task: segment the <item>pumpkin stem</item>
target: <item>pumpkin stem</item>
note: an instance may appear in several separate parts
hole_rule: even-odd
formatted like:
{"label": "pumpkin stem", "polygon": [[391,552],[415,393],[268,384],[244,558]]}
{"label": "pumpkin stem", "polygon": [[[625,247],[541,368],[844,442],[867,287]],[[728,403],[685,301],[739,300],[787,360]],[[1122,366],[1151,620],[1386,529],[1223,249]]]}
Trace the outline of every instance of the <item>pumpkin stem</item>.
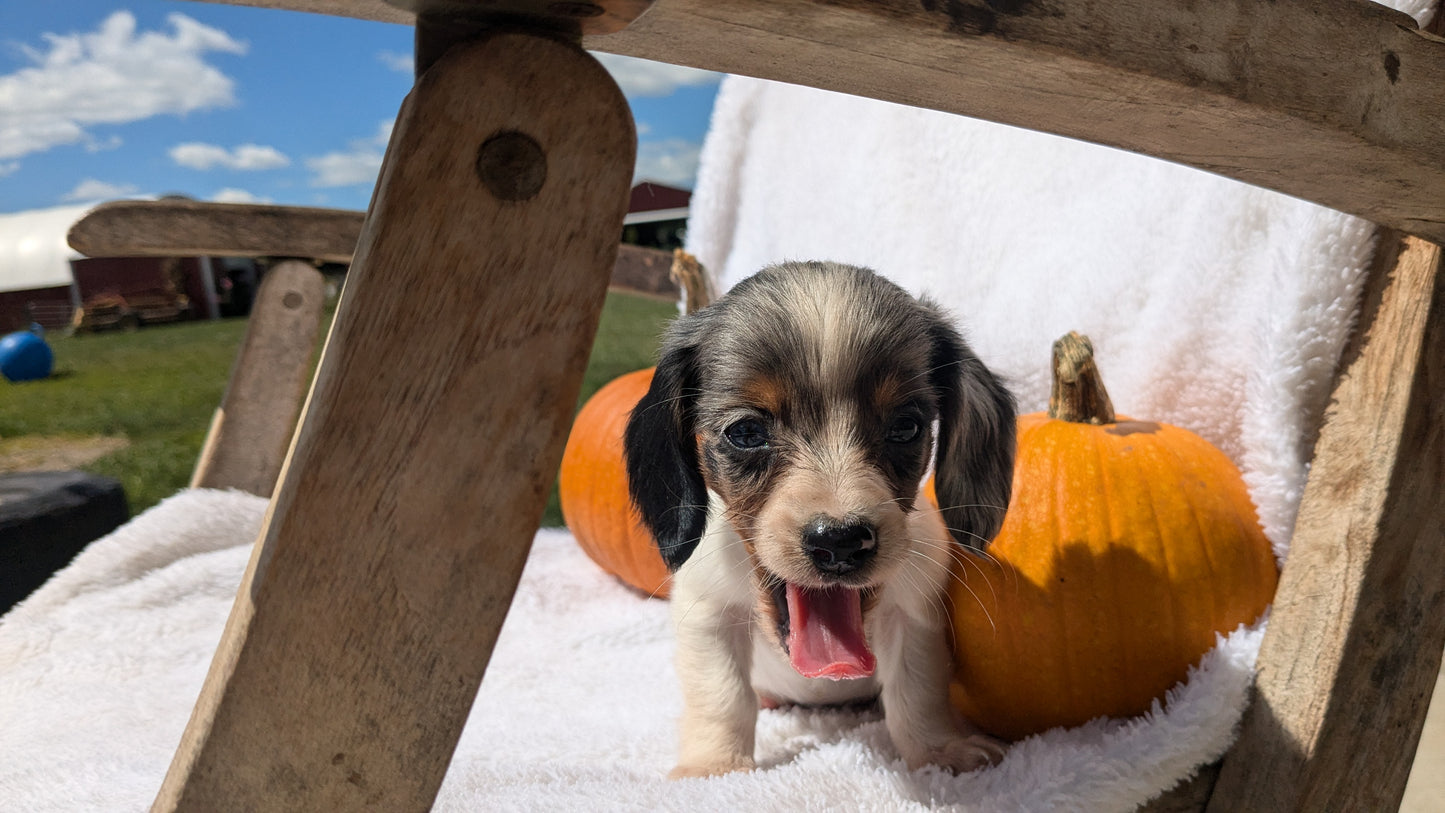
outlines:
{"label": "pumpkin stem", "polygon": [[1053,344],[1053,377],[1048,414],[1050,418],[1094,425],[1115,423],[1115,412],[1096,365],[1091,340],[1072,330]]}
{"label": "pumpkin stem", "polygon": [[707,307],[713,298],[710,282],[701,264],[696,257],[680,249],[674,249],[674,257],[670,272],[670,278],[682,289],[683,295],[684,313],[689,314]]}

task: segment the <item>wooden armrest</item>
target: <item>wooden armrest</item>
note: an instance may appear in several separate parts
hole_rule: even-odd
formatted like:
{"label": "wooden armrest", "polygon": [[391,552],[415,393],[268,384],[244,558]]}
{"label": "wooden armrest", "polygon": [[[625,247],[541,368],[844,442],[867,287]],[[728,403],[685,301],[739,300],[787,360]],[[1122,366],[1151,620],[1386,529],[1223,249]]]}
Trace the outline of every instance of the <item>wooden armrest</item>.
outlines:
{"label": "wooden armrest", "polygon": [[[301,258],[333,263],[350,263],[366,214],[360,211],[272,205],[210,203],[186,200],[126,201],[103,203],[81,218],[67,234],[71,247],[89,256],[232,256]],[[672,261],[671,252],[624,244],[619,247],[611,285],[631,291],[675,300],[680,292],[667,275]]]}
{"label": "wooden armrest", "polygon": [[67,236],[71,247],[89,256],[233,256],[306,258],[324,262],[349,263],[361,231],[365,213],[359,211],[271,205],[214,203],[185,200],[159,200],[155,201],[116,201],[99,205],[73,225]]}

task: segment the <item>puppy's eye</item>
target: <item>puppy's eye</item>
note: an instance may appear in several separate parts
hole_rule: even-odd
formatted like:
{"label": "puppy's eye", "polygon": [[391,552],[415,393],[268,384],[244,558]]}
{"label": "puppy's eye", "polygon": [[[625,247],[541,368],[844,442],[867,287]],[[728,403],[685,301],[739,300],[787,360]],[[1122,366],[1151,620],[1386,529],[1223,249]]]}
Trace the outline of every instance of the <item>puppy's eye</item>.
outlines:
{"label": "puppy's eye", "polygon": [[901,444],[912,442],[920,436],[922,427],[920,422],[912,416],[905,415],[894,418],[889,425],[885,435],[886,442]]}
{"label": "puppy's eye", "polygon": [[730,444],[739,449],[757,449],[765,447],[768,442],[767,430],[761,421],[749,418],[737,421],[724,429],[724,434]]}

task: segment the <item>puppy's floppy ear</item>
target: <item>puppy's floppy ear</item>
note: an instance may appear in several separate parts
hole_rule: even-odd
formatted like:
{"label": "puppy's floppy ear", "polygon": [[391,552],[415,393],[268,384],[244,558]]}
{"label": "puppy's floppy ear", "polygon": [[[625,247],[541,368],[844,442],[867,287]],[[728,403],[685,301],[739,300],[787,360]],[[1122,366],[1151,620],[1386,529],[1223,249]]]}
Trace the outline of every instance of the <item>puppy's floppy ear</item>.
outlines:
{"label": "puppy's floppy ear", "polygon": [[935,475],[936,492],[945,523],[957,542],[981,550],[999,532],[1010,497],[1016,445],[1016,408],[1013,396],[971,351],[958,332],[939,314],[930,328],[932,343],[931,382],[940,399],[938,454]]}
{"label": "puppy's floppy ear", "polygon": [[632,411],[624,436],[624,451],[630,496],[645,525],[653,535],[667,567],[675,571],[685,562],[697,546],[706,526],[708,496],[700,468],[695,433],[695,404],[699,390],[698,349],[707,319],[706,310],[681,318],[669,332],[649,390]]}

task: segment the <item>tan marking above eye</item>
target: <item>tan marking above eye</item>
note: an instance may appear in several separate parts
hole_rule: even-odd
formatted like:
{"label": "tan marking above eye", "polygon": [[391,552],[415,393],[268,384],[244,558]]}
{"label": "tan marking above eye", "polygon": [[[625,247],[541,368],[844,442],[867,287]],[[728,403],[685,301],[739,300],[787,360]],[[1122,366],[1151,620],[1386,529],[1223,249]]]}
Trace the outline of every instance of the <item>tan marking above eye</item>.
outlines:
{"label": "tan marking above eye", "polygon": [[874,404],[878,407],[880,414],[889,414],[901,407],[905,399],[903,382],[897,376],[889,375],[881,380],[874,389],[873,396]]}
{"label": "tan marking above eye", "polygon": [[773,415],[778,415],[782,413],[786,396],[786,388],[776,379],[770,376],[760,376],[748,380],[738,388],[737,393],[741,400],[754,407]]}

